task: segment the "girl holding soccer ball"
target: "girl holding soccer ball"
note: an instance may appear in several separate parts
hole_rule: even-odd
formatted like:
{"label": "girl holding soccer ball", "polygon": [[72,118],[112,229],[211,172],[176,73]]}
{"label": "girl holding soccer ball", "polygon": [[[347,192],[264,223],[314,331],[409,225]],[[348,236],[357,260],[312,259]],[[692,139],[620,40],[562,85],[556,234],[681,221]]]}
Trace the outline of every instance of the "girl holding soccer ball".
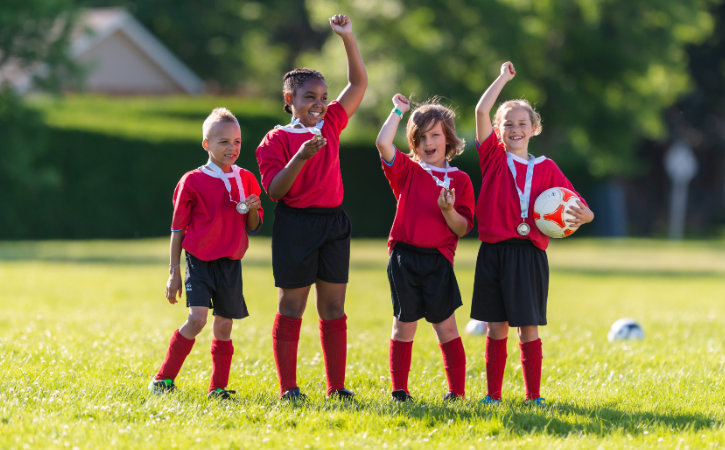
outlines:
{"label": "girl holding soccer ball", "polygon": [[[500,75],[482,96],[476,108],[476,143],[483,175],[481,190],[476,208],[481,244],[477,259],[472,303],[471,318],[488,322],[485,356],[488,392],[481,404],[500,404],[502,386],[507,354],[506,346],[509,327],[517,327],[526,392],[526,403],[541,406],[546,405],[540,395],[542,345],[537,328],[547,324],[546,313],[549,276],[548,262],[545,251],[550,238],[539,231],[533,221],[533,200],[544,191],[553,187],[563,187],[575,192],[572,185],[553,161],[543,156],[535,157],[528,152],[528,145],[531,138],[542,133],[541,116],[527,100],[510,100],[500,104],[491,123],[490,112],[504,85],[515,77],[516,71],[511,61],[502,65]],[[577,226],[591,222],[594,216],[583,199],[568,212],[574,217],[568,221]]]}

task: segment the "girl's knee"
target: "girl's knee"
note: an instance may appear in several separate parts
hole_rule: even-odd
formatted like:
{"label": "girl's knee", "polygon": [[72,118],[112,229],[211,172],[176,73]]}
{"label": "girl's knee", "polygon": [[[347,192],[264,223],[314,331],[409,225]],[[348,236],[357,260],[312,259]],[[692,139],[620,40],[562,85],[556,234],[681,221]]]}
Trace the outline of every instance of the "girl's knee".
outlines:
{"label": "girl's knee", "polygon": [[518,332],[519,340],[524,343],[534,341],[538,339],[538,326],[524,326],[518,328]]}

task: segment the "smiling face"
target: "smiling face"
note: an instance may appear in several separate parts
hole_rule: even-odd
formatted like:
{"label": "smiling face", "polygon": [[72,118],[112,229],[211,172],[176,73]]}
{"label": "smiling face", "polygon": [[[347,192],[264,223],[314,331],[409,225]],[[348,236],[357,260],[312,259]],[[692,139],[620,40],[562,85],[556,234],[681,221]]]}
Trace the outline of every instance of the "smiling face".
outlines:
{"label": "smiling face", "polygon": [[419,146],[415,149],[416,153],[421,160],[433,166],[442,167],[446,167],[446,149],[447,143],[442,124],[439,120],[434,123],[428,124],[420,136],[420,141]]}
{"label": "smiling face", "polygon": [[217,122],[213,124],[208,133],[207,139],[204,139],[202,145],[209,153],[210,158],[213,163],[222,168],[230,166],[239,158],[241,143],[241,133],[239,125],[234,122],[227,122]]}
{"label": "smiling face", "polygon": [[522,107],[514,107],[505,111],[501,122],[497,131],[502,143],[508,151],[527,151],[529,140],[535,134],[536,128],[532,123],[529,111]]}
{"label": "smiling face", "polygon": [[328,107],[327,100],[327,86],[324,80],[317,78],[312,78],[308,80],[293,93],[285,93],[285,102],[291,107],[293,117],[298,118],[305,127],[313,127],[321,120],[323,120]]}

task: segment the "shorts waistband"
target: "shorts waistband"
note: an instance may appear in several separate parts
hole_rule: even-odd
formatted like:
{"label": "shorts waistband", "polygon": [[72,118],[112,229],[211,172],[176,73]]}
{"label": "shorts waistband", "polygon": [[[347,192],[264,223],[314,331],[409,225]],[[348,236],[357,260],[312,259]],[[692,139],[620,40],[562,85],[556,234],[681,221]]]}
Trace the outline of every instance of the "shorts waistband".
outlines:
{"label": "shorts waistband", "polygon": [[436,248],[426,248],[415,246],[402,242],[397,242],[394,247],[394,249],[397,248],[423,254],[440,255],[442,256],[441,252]]}
{"label": "shorts waistband", "polygon": [[341,205],[335,207],[327,208],[297,208],[286,205],[283,201],[279,200],[275,209],[279,208],[282,210],[304,214],[315,215],[335,215],[340,213],[344,211],[343,206]]}
{"label": "shorts waistband", "polygon": [[509,239],[490,244],[488,245],[522,245],[536,247],[530,239],[516,238],[512,238],[510,239]]}

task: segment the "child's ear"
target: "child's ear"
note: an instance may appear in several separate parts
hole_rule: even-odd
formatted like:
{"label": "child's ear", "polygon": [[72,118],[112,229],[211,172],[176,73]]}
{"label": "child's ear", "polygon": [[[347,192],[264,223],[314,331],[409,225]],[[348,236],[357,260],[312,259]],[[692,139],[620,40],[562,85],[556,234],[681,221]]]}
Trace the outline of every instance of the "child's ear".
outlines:
{"label": "child's ear", "polygon": [[284,95],[284,99],[286,104],[291,106],[293,102],[293,97],[292,93],[285,93]]}
{"label": "child's ear", "polygon": [[202,147],[203,147],[205,151],[209,151],[208,142],[208,140],[207,139],[203,139],[202,143]]}

